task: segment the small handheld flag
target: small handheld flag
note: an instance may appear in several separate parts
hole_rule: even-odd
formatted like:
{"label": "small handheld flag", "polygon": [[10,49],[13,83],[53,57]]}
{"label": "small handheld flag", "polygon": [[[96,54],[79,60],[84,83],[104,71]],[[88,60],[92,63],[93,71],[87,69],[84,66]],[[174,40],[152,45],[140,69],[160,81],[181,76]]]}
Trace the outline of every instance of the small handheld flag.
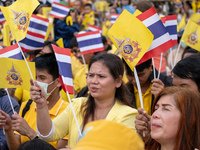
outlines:
{"label": "small handheld flag", "polygon": [[52,16],[56,18],[63,18],[67,16],[70,10],[71,9],[67,6],[56,2],[53,2],[52,5],[52,9],[50,13],[50,16]]}
{"label": "small handheld flag", "polygon": [[77,41],[80,49],[81,54],[83,55],[88,53],[92,53],[100,51],[103,51],[104,49],[103,43],[102,42],[101,35],[99,31],[91,31],[93,32],[80,33],[76,34]]}
{"label": "small handheld flag", "polygon": [[5,57],[9,58],[18,59],[22,60],[22,57],[19,46],[17,45],[19,44],[16,44],[12,45],[8,47],[4,48],[0,50],[0,58]]}
{"label": "small handheld flag", "polygon": [[117,19],[120,15],[121,14],[112,14],[111,17],[110,23],[113,24],[114,24]]}

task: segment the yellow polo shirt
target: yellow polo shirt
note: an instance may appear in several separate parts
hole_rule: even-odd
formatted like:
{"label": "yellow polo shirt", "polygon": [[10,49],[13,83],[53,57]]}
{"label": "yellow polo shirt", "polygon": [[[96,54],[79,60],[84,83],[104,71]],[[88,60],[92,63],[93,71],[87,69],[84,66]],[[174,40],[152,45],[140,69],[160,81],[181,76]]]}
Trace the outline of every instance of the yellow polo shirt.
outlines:
{"label": "yellow polo shirt", "polygon": [[[24,117],[24,118],[27,122],[29,126],[37,132],[36,130],[37,114],[36,103],[34,102],[33,101],[30,107],[29,111],[27,111]],[[49,109],[49,113],[52,120],[56,117],[62,112],[63,112],[68,105],[68,102],[64,101],[60,96],[60,99],[58,101],[50,111]],[[20,109],[19,115],[21,116],[23,110],[26,105],[27,101],[25,102],[23,102]],[[26,136],[21,135],[21,143],[23,143],[29,140],[30,139]],[[57,140],[56,142],[48,142],[56,148],[57,144]],[[68,138],[66,135],[64,138]],[[16,131],[15,133],[17,133]]]}
{"label": "yellow polo shirt", "polygon": [[[146,114],[151,115],[151,106],[152,98],[151,87],[151,83],[149,87],[147,90],[144,94],[142,93],[143,104],[144,110],[148,113]],[[136,108],[142,107],[141,106],[139,97],[139,93],[138,90],[134,85],[134,93],[136,101]]]}

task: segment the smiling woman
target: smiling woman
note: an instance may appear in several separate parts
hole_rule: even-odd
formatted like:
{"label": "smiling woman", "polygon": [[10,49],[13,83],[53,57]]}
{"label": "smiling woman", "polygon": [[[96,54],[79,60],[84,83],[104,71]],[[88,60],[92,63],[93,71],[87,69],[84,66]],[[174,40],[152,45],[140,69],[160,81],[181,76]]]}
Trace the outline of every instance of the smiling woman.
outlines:
{"label": "smiling woman", "polygon": [[164,149],[171,150],[193,150],[196,148],[200,149],[200,97],[198,92],[192,91],[188,89],[179,87],[169,87],[162,90],[156,98],[154,103],[152,112],[153,112],[151,119],[151,136],[147,139],[146,144],[146,150],[166,150]]}

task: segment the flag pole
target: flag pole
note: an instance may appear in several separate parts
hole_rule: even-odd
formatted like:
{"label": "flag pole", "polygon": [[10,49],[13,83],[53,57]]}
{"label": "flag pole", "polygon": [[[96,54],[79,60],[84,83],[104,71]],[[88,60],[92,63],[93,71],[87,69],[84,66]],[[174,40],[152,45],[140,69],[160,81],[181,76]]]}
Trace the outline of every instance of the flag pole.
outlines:
{"label": "flag pole", "polygon": [[83,55],[81,54],[85,68],[87,74],[88,72],[88,71],[85,60]]}
{"label": "flag pole", "polygon": [[163,53],[161,53],[160,63],[159,68],[158,77],[157,77],[159,80],[161,69],[162,63],[162,59]]}
{"label": "flag pole", "polygon": [[72,104],[68,91],[66,91],[67,93],[68,100],[69,100],[72,111],[75,121],[76,122],[79,133],[79,136],[82,136],[81,130],[79,126],[77,118]]}
{"label": "flag pole", "polygon": [[172,48],[170,48],[170,52],[171,64],[171,68],[172,70],[174,66],[172,58]]}
{"label": "flag pole", "polygon": [[13,105],[11,101],[11,99],[9,94],[7,88],[5,88],[6,93],[7,93],[10,104],[14,115],[14,113],[15,113]]}
{"label": "flag pole", "polygon": [[[173,66],[174,68],[177,58],[180,48],[181,42],[181,40],[178,46],[178,49],[177,49],[174,62],[174,66]],[[172,69],[173,69],[173,68],[172,67]]]}
{"label": "flag pole", "polygon": [[[31,71],[25,56],[18,42],[17,43],[18,45],[22,55],[25,61],[27,66],[32,79],[33,79],[34,82],[34,79]],[[35,82],[34,85],[35,87]]]}
{"label": "flag pole", "polygon": [[156,78],[155,69],[154,58],[152,57],[153,70],[154,78],[155,79]]}

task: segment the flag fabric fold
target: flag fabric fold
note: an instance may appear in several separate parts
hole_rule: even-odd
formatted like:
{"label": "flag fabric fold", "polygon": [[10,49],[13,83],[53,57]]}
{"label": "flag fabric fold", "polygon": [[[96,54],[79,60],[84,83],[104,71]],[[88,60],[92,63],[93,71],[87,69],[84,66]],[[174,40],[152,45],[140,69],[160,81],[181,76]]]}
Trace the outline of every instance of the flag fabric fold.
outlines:
{"label": "flag fabric fold", "polygon": [[153,35],[150,31],[142,22],[129,12],[126,10],[124,10],[117,20],[112,26],[108,32],[108,36],[109,36],[113,43],[118,49],[120,53],[126,62],[134,72],[134,68],[136,65],[146,52],[152,43],[153,39]]}
{"label": "flag fabric fold", "polygon": [[23,51],[39,50],[43,48],[44,41],[46,34],[47,29],[49,24],[49,20],[38,16],[33,14],[32,14],[26,37],[22,40],[19,43]]}
{"label": "flag fabric fold", "polygon": [[100,31],[98,32],[102,33],[102,29],[98,27],[91,25],[89,25],[88,30],[91,31]]}
{"label": "flag fabric fold", "polygon": [[175,45],[176,43],[177,45],[177,15],[167,15],[169,16],[161,17],[161,20],[165,26],[167,31],[169,34],[171,38]]}
{"label": "flag fabric fold", "polygon": [[152,58],[152,57],[156,56],[161,53],[164,52],[169,49],[175,45],[166,29],[160,19],[154,8],[154,7],[151,8],[141,14],[137,16],[136,17],[151,31],[154,36],[154,39],[150,47],[143,57],[139,62],[138,64],[139,64],[147,60]]}
{"label": "flag fabric fold", "polygon": [[[22,88],[29,91],[31,86],[30,82],[31,76],[24,60],[20,60],[9,58],[0,58],[0,63],[2,67],[1,68],[0,77],[1,75],[0,82],[0,88]],[[35,63],[33,62],[28,62],[28,64],[30,68],[33,75],[34,80],[35,78]]]}
{"label": "flag fabric fold", "polygon": [[50,12],[50,16],[52,16],[56,18],[63,18],[67,16],[70,10],[70,6],[69,8],[68,6],[55,2],[52,3],[52,8]]}
{"label": "flag fabric fold", "polygon": [[38,0],[17,0],[11,5],[7,7],[3,7],[3,6],[0,7],[6,20],[7,21],[13,36],[16,40],[18,42],[21,40],[25,38],[29,24],[30,20],[32,14],[35,9],[39,4]]}
{"label": "flag fabric fold", "polygon": [[60,78],[59,78],[62,85],[62,87],[65,92],[68,91],[69,94],[73,94],[73,81],[72,77],[71,62],[71,58],[70,49],[58,47],[52,44],[53,49],[55,53],[55,56],[57,60],[57,62],[59,69],[59,74]]}
{"label": "flag fabric fold", "polygon": [[194,22],[190,20],[189,20],[187,24],[181,39],[182,43],[183,42],[189,46],[197,50],[198,51],[200,51],[200,26]]}
{"label": "flag fabric fold", "polygon": [[90,31],[92,32],[80,33],[76,34],[77,41],[80,49],[81,54],[83,55],[88,53],[92,53],[100,51],[103,51],[104,49],[104,47],[102,41],[101,35],[99,31]]}
{"label": "flag fabric fold", "polygon": [[8,47],[1,49],[0,50],[0,58],[4,57],[9,58],[17,59],[22,60],[22,57],[20,49],[18,45],[19,44],[16,44],[12,45]]}

